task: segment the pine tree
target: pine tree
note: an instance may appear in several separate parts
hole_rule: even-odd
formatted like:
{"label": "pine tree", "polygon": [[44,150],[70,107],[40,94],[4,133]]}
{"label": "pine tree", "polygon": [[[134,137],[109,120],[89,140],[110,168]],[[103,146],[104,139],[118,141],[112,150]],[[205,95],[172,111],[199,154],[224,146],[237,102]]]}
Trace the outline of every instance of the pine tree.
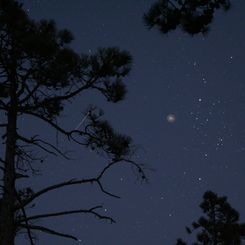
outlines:
{"label": "pine tree", "polygon": [[[133,148],[131,138],[116,132],[107,121],[103,120],[101,113],[96,107],[90,107],[85,114],[86,120],[79,128],[71,130],[64,129],[57,123],[57,119],[61,114],[66,103],[71,101],[79,95],[88,90],[93,90],[101,94],[110,102],[115,103],[125,98],[126,90],[123,80],[130,72],[132,59],[129,53],[116,48],[99,48],[95,54],[87,55],[79,55],[69,46],[74,37],[69,30],[58,30],[54,21],[50,20],[35,21],[30,19],[20,3],[14,0],[0,0],[0,113],[5,115],[6,122],[1,122],[0,126],[4,132],[2,137],[5,148],[5,156],[0,158],[3,179],[2,194],[0,201],[0,245],[13,245],[16,235],[20,232],[26,231],[29,238],[30,244],[34,244],[32,231],[41,231],[50,234],[77,240],[73,235],[65,234],[36,224],[37,219],[79,213],[90,213],[101,219],[115,222],[111,217],[105,216],[97,212],[102,206],[96,206],[86,209],[59,211],[51,213],[29,216],[25,209],[31,205],[41,196],[47,193],[64,187],[91,183],[95,183],[104,194],[114,197],[119,197],[104,188],[102,179],[112,166],[121,163],[127,163],[137,170],[142,179],[146,178],[141,166],[132,160],[131,156]],[[68,140],[107,156],[108,162],[96,177],[85,179],[73,179],[45,187],[40,190],[35,191],[29,186],[25,188],[20,188],[19,181],[32,175],[34,161],[44,161],[43,157],[32,154],[30,147],[38,149],[50,154],[68,159],[68,155],[55,144],[47,141],[40,136],[34,135],[29,137],[18,131],[19,123],[18,118],[25,115],[44,122],[53,130],[59,132]]]}
{"label": "pine tree", "polygon": [[230,8],[230,0],[159,0],[154,3],[148,11],[148,12],[144,14],[144,22],[147,27],[151,28],[156,27],[161,33],[165,34],[179,27],[185,32],[189,34],[194,35],[200,33],[206,33],[209,29],[210,24],[213,22],[214,15],[216,10],[221,8],[226,11]]}
{"label": "pine tree", "polygon": [[[227,197],[219,197],[211,191],[206,191],[203,196],[203,201],[200,206],[205,216],[200,217],[197,221],[193,222],[191,228],[185,228],[189,234],[196,233],[196,242],[192,245],[240,245],[242,239],[245,235],[245,223],[239,223],[239,213],[234,209],[230,205],[227,201]],[[188,244],[178,238],[176,245],[186,245]]]}

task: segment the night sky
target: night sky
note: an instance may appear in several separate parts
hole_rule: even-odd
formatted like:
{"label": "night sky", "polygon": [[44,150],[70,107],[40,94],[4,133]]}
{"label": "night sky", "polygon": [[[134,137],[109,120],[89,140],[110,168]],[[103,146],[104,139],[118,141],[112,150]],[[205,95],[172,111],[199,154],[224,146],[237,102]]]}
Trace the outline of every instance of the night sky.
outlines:
{"label": "night sky", "polygon": [[[178,236],[188,240],[184,228],[202,215],[201,210],[198,206],[205,190],[211,190],[220,195],[225,195],[232,206],[240,212],[241,221],[245,221],[245,189],[244,185],[245,161],[245,29],[245,0],[234,0],[231,10],[226,13],[218,12],[207,36],[199,35],[193,37],[178,30],[164,35],[155,30],[150,31],[143,25],[142,16],[154,1],[150,0],[69,0],[23,0],[24,7],[34,19],[46,18],[55,20],[59,28],[69,28],[75,37],[72,47],[79,53],[93,53],[97,47],[107,47],[116,46],[130,52],[133,57],[132,71],[127,80],[128,93],[125,100],[117,104],[110,104],[101,96],[93,92],[87,93],[76,99],[73,103],[67,104],[66,109],[58,121],[64,128],[71,129],[76,127],[88,105],[94,104],[103,109],[105,113],[105,118],[109,120],[115,129],[132,137],[137,148],[135,157],[139,163],[144,163],[147,169],[148,183],[142,183],[129,167],[123,165],[113,169],[104,180],[105,187],[123,198],[117,199],[102,194],[95,185],[72,187],[48,194],[39,199],[35,210],[30,209],[29,213],[38,213],[80,208],[87,208],[102,203],[105,209],[100,212],[112,216],[118,223],[113,224],[99,220],[91,215],[78,215],[40,220],[40,224],[44,224],[59,231],[73,234],[81,239],[81,244],[92,245],[127,245],[140,244],[169,245],[174,244]],[[49,157],[40,167],[42,174],[25,183],[33,186],[34,190],[68,179],[95,176],[107,160],[90,151],[68,143],[58,136],[63,149],[73,151],[74,160],[69,161],[59,158]],[[24,117],[19,120],[21,130],[28,135],[37,132],[45,138],[55,141],[57,134],[43,123]],[[37,244],[73,245],[78,243],[68,240],[39,233]],[[17,244],[27,244],[26,236],[18,236]]]}

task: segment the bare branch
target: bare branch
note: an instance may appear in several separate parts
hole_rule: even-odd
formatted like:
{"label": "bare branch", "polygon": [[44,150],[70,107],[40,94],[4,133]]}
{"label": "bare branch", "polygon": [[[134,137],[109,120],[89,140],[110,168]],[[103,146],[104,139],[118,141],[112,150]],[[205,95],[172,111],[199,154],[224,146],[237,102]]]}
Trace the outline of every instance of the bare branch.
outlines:
{"label": "bare branch", "polygon": [[108,216],[105,216],[100,214],[95,211],[98,209],[103,208],[103,206],[95,206],[95,207],[88,209],[84,209],[72,210],[59,212],[44,214],[37,215],[28,217],[25,219],[20,219],[19,222],[21,222],[33,220],[45,218],[61,216],[80,213],[92,214],[96,216],[98,218],[104,220],[108,220],[112,223],[115,223],[115,220]]}
{"label": "bare branch", "polygon": [[26,143],[35,145],[36,146],[40,148],[50,154],[57,156],[57,154],[52,151],[49,150],[45,148],[36,142],[35,141],[34,139],[28,139],[22,136],[18,135],[18,139]]}
{"label": "bare branch", "polygon": [[[36,137],[35,136],[30,139],[27,138],[20,135],[18,135],[18,138],[22,141],[29,144],[32,144],[40,148],[46,152],[53,155],[57,156],[57,153],[61,155],[63,157],[68,160],[70,160],[70,158],[63,152],[59,149],[53,145],[52,144],[40,139],[36,139]],[[41,145],[42,144],[43,144],[51,148],[52,150],[46,148],[45,146]]]}
{"label": "bare branch", "polygon": [[[67,186],[84,184],[89,183],[97,183],[102,192],[112,197],[119,198],[121,198],[120,197],[109,192],[105,190],[101,182],[101,180],[106,172],[113,166],[118,163],[125,162],[136,168],[137,168],[138,172],[141,176],[141,178],[145,181],[146,177],[142,168],[140,165],[131,160],[125,159],[119,159],[111,162],[104,168],[102,170],[96,178],[92,178],[79,180],[73,179],[53,185],[47,187],[33,194],[31,197],[27,199],[22,201],[22,205],[25,206],[32,202],[33,200],[46,193],[57,189],[62,188]],[[21,206],[17,205],[16,210],[21,208]]]}
{"label": "bare branch", "polygon": [[97,182],[102,192],[112,197],[119,198],[120,198],[120,196],[113,194],[105,190],[103,186],[99,180]]}
{"label": "bare branch", "polygon": [[53,145],[52,144],[40,139],[35,140],[38,141],[48,146],[54,150],[58,153],[63,157],[68,160],[70,160],[70,157],[68,157],[66,152],[63,152],[55,146]]}
{"label": "bare branch", "polygon": [[34,94],[37,90],[39,88],[40,84],[37,83],[35,87],[31,90],[29,88],[26,83],[25,86],[27,90],[29,93],[26,97],[22,99],[19,103],[22,104],[30,99]]}
{"label": "bare branch", "polygon": [[15,173],[15,179],[25,178],[29,178],[30,176],[29,175],[25,175],[20,173]]}
{"label": "bare branch", "polygon": [[[36,156],[32,154],[32,151],[27,151],[29,150],[25,149],[24,150],[25,146],[16,145],[16,168],[22,172],[26,172],[30,169],[31,170],[33,174],[37,174],[38,170],[36,170],[32,167],[32,163],[35,161],[38,161],[43,162],[44,158],[40,157],[42,158]],[[28,166],[28,168],[25,168],[25,166]]]}
{"label": "bare branch", "polygon": [[71,133],[72,132],[67,131],[60,127],[55,123],[51,120],[50,120],[43,116],[37,113],[31,111],[21,110],[22,113],[28,114],[36,117],[44,121],[57,130],[69,138],[69,137]]}
{"label": "bare branch", "polygon": [[111,162],[103,169],[97,178],[97,179],[101,179],[106,172],[113,166],[116,164],[120,163],[125,162],[133,166],[137,169],[140,174],[142,178],[142,179],[146,179],[146,176],[144,172],[142,167],[137,163],[132,160],[128,159],[121,158],[123,159],[118,159]]}
{"label": "bare branch", "polygon": [[98,181],[94,178],[90,178],[92,179],[76,180],[74,180],[74,179],[57,184],[49,186],[35,193],[29,198],[25,200],[22,201],[22,205],[18,205],[16,206],[16,210],[21,208],[21,206],[25,206],[32,202],[32,201],[45,193],[46,193],[53,190],[61,188],[66,186],[82,184],[88,183],[92,183]]}
{"label": "bare branch", "polygon": [[[28,235],[31,245],[35,245],[32,238],[31,233],[30,227],[28,222],[26,213],[24,207],[21,208],[24,218],[24,220]],[[17,199],[21,205],[21,199],[16,192]]]}
{"label": "bare branch", "polygon": [[[49,234],[58,236],[67,238],[77,241],[79,241],[79,239],[78,239],[74,236],[67,234],[55,231],[51,229],[41,226],[33,225],[29,225],[29,228],[32,230],[38,230]],[[25,226],[27,225],[21,224],[19,226],[24,228],[28,228]]]}

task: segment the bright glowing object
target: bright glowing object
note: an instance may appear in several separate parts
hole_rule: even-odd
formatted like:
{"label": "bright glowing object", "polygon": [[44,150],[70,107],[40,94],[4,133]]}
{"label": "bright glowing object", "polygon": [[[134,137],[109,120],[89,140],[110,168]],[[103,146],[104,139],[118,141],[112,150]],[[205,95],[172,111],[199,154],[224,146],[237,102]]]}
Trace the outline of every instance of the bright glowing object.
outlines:
{"label": "bright glowing object", "polygon": [[176,120],[176,116],[174,114],[171,114],[167,115],[166,119],[168,123],[174,123]]}

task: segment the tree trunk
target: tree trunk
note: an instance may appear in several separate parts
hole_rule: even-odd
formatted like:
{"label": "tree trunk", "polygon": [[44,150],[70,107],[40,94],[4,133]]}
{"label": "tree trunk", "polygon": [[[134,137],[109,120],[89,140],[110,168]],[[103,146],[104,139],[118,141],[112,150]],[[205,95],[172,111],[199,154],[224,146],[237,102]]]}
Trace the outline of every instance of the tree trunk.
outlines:
{"label": "tree trunk", "polygon": [[1,201],[0,220],[0,245],[14,245],[15,236],[16,232],[15,223],[15,215],[14,206],[16,201],[15,188],[15,166],[16,144],[16,137],[17,113],[17,109],[18,103],[16,93],[16,84],[12,79],[10,90],[10,104],[8,112],[8,123],[6,137],[6,146],[5,155],[4,174],[3,179],[4,185],[4,189],[3,197]]}

